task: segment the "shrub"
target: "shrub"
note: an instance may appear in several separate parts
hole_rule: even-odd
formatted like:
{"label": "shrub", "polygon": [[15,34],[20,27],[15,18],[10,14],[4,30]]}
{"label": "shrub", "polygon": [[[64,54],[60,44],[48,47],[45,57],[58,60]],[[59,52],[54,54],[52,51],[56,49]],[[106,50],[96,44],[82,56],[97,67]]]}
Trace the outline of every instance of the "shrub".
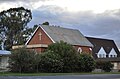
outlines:
{"label": "shrub", "polygon": [[110,72],[112,69],[113,68],[113,64],[110,63],[112,62],[106,61],[97,61],[96,64],[96,68],[104,70],[106,72]]}
{"label": "shrub", "polygon": [[78,67],[78,71],[83,72],[90,72],[95,69],[95,62],[93,58],[92,59],[91,55],[87,54],[80,54],[79,56]]}
{"label": "shrub", "polygon": [[120,70],[117,71],[120,72]]}
{"label": "shrub", "polygon": [[40,72],[62,72],[63,66],[63,62],[62,62],[59,54],[56,54],[50,51],[48,51],[43,53],[42,53],[40,57],[40,61],[38,66],[40,66],[38,68]]}
{"label": "shrub", "polygon": [[80,72],[78,71],[85,72],[90,72],[94,69],[95,63],[93,59],[90,55],[86,54],[78,54],[76,50],[72,47],[72,45],[66,43],[61,41],[62,42],[59,42],[49,45],[47,51],[41,54],[37,54],[33,51],[28,50],[24,48],[17,49],[12,51],[12,53],[10,57],[10,68],[12,72],[37,72],[35,71],[40,72]]}
{"label": "shrub", "polygon": [[33,51],[28,50],[24,48],[18,48],[20,49],[13,50],[10,57],[9,64],[10,64],[9,68],[10,68],[12,72],[22,72],[20,73],[25,72],[35,72],[35,67],[37,63],[35,62],[37,61],[35,52]]}
{"label": "shrub", "polygon": [[78,55],[76,51],[72,46],[72,45],[65,43],[67,42],[59,41],[61,42],[54,43],[48,46],[48,51],[51,51],[56,54],[59,54],[62,62],[63,62],[63,70],[61,71],[66,72],[72,72],[76,71],[77,65],[77,63],[76,63],[78,59]]}

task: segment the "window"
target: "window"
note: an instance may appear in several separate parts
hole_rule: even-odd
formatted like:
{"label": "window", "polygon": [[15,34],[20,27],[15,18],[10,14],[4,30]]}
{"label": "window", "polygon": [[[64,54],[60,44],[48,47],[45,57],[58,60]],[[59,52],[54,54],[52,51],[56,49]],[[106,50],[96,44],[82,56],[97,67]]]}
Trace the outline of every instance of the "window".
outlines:
{"label": "window", "polygon": [[112,57],[112,55],[109,56]]}
{"label": "window", "polygon": [[115,48],[112,48],[109,54],[109,57],[117,57],[117,54],[115,50],[113,49]]}
{"label": "window", "polygon": [[107,55],[103,54],[103,58],[107,57],[105,56]]}
{"label": "window", "polygon": [[92,48],[89,48],[90,51],[92,51]]}
{"label": "window", "polygon": [[101,47],[101,48],[97,54],[98,58],[106,58],[106,54],[107,56],[106,52],[105,52],[103,47]]}
{"label": "window", "polygon": [[99,54],[99,58],[102,58],[101,54]]}
{"label": "window", "polygon": [[99,57],[97,58],[106,58],[106,55],[104,54],[99,54]]}
{"label": "window", "polygon": [[81,55],[82,51],[82,48],[80,47],[79,46],[78,51]]}

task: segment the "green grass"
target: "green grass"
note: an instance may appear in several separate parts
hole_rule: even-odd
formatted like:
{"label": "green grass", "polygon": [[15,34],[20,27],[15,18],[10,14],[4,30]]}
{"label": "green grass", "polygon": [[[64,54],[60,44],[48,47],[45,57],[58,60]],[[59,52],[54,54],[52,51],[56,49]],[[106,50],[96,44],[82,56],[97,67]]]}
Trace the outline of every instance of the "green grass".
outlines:
{"label": "green grass", "polygon": [[92,73],[18,73],[4,72],[0,72],[0,76],[51,76],[64,75],[79,75],[92,74],[120,74],[120,72],[109,72],[95,73],[90,72]]}

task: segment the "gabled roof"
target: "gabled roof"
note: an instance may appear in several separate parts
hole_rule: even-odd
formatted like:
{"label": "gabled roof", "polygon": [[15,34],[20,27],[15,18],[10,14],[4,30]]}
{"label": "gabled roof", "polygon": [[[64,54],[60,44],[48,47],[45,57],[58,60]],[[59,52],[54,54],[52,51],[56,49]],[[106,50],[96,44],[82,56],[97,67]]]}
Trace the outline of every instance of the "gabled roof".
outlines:
{"label": "gabled roof", "polygon": [[94,45],[93,50],[93,55],[96,59],[97,58],[97,54],[101,48],[102,47],[103,47],[107,55],[109,55],[110,52],[114,49],[117,55],[117,57],[120,57],[120,53],[114,41],[109,39],[97,38],[89,37],[85,37]]}
{"label": "gabled roof", "polygon": [[[47,35],[53,42],[53,43],[63,41],[73,45],[87,46],[92,47],[94,46],[82,35],[83,34],[78,31],[79,30],[73,29],[71,29],[54,26],[42,25],[41,25],[34,31],[38,31],[36,30],[40,27]],[[32,38],[32,37],[26,42],[26,46]],[[34,32],[32,36],[36,33]]]}

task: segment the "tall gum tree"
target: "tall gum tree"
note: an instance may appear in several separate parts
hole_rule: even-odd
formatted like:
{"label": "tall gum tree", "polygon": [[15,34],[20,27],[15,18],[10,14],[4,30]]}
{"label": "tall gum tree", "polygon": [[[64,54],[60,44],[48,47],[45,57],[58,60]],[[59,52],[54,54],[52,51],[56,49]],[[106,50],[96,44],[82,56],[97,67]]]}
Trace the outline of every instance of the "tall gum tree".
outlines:
{"label": "tall gum tree", "polygon": [[30,10],[26,9],[23,7],[20,7],[16,8],[11,8],[7,10],[5,10],[1,12],[0,13],[0,38],[2,49],[5,48],[6,50],[10,50],[12,47],[12,45],[19,44],[23,44],[24,42],[24,35],[23,37],[25,30],[25,29],[27,25],[32,19],[32,14]]}

